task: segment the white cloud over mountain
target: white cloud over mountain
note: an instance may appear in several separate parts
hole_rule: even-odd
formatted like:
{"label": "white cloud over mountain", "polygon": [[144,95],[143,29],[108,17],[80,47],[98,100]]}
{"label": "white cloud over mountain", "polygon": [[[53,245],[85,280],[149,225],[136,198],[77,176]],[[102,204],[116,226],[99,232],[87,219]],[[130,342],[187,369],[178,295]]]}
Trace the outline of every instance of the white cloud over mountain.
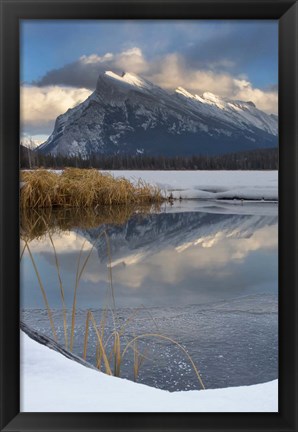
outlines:
{"label": "white cloud over mountain", "polygon": [[213,68],[212,64],[203,69],[188,65],[181,53],[173,53],[157,56],[151,60],[147,59],[139,47],[133,47],[117,53],[108,52],[101,56],[96,54],[82,56],[77,60],[58,69],[50,71],[38,82],[33,85],[22,85],[21,90],[21,117],[22,127],[27,133],[31,129],[33,133],[50,133],[56,117],[86,99],[95,88],[98,74],[104,70],[110,69],[119,73],[126,71],[139,74],[156,84],[172,92],[176,87],[181,86],[193,93],[201,94],[207,91],[228,98],[254,102],[258,108],[268,113],[277,113],[278,94],[276,88],[264,89],[256,88],[245,76],[234,76],[225,70],[221,72]]}
{"label": "white cloud over mountain", "polygon": [[40,133],[44,130],[50,132],[53,127],[56,117],[71,108],[84,101],[92,92],[91,90],[83,88],[75,88],[57,85],[41,87],[24,85],[25,86],[21,86],[20,97],[21,129],[27,132],[32,130],[32,134]]}

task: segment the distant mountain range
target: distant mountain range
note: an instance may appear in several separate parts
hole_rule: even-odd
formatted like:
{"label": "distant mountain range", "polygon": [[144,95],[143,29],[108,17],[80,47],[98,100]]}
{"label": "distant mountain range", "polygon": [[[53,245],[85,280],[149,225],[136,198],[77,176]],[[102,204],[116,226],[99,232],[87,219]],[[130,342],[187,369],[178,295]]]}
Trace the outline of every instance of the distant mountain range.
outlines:
{"label": "distant mountain range", "polygon": [[74,157],[79,156],[86,159],[94,155],[131,155],[174,156],[213,155],[278,146],[278,118],[274,114],[269,115],[256,108],[253,102],[247,102],[224,99],[210,93],[205,93],[201,96],[191,94],[180,86],[173,94],[132,73],[125,73],[121,76],[109,71],[99,75],[96,89],[84,102],[62,114],[56,120],[54,130],[46,142],[38,146],[38,151],[47,154]]}

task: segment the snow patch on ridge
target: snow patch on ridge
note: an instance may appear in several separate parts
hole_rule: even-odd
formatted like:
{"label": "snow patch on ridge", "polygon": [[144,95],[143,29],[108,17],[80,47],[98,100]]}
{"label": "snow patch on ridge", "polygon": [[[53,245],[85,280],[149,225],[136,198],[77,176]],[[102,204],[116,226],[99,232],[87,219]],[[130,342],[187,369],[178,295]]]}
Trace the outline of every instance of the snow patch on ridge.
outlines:
{"label": "snow patch on ridge", "polygon": [[194,95],[193,95],[185,89],[182,87],[178,87],[176,90],[177,93],[182,95],[188,98],[193,99],[194,97]]}
{"label": "snow patch on ridge", "polygon": [[106,71],[105,74],[107,76],[122,83],[128,84],[132,86],[135,86],[141,88],[145,88],[149,89],[153,87],[153,86],[148,85],[150,84],[140,77],[132,73],[123,73],[122,76],[119,75],[111,71]]}
{"label": "snow patch on ridge", "polygon": [[176,93],[183,96],[189,100],[193,108],[200,112],[204,112],[208,115],[226,122],[241,128],[242,129],[248,129],[248,127],[252,126],[265,131],[275,136],[278,134],[278,128],[277,117],[270,116],[258,109],[253,102],[249,101],[248,102],[235,100],[235,101],[222,98],[210,92],[204,92],[202,96],[192,94],[182,87],[177,87]]}

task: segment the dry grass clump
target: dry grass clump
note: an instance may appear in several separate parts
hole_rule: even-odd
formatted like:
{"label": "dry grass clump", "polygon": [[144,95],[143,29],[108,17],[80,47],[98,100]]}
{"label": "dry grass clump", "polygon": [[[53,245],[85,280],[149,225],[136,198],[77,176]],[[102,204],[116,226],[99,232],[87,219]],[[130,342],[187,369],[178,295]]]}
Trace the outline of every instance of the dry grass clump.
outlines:
{"label": "dry grass clump", "polygon": [[102,173],[95,169],[90,169],[86,170],[74,168],[67,168],[61,173],[57,173],[42,169],[22,172],[21,179],[25,184],[21,189],[20,196],[20,208],[64,207],[94,207],[104,205],[142,204],[162,202],[164,198],[160,190],[156,187],[150,185],[141,180],[134,184],[124,178],[116,178],[108,173]]}
{"label": "dry grass clump", "polygon": [[37,171],[23,172],[21,174],[21,180],[26,184],[21,188],[20,195],[20,207],[28,207],[32,208],[37,207],[50,207],[53,201],[56,194],[57,186],[57,175],[52,172],[45,170],[35,170]]}

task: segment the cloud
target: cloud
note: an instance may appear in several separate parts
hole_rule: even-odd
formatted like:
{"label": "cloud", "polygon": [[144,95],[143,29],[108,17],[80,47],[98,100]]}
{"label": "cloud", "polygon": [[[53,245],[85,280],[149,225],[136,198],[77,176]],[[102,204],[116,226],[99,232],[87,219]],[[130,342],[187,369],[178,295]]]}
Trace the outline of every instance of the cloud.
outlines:
{"label": "cloud", "polygon": [[43,133],[47,130],[53,128],[53,123],[57,116],[63,113],[69,109],[84,101],[91,93],[90,89],[82,88],[75,88],[51,85],[43,87],[24,85],[26,86],[21,86],[20,95],[20,109],[22,129],[22,133],[30,131],[31,134]]}
{"label": "cloud", "polygon": [[187,88],[190,92],[201,94],[207,91],[209,91],[221,96],[230,96],[233,89],[233,78],[231,75],[224,73],[218,73],[208,70],[201,70],[188,68],[182,56],[176,53],[165,56],[159,64],[159,67],[157,71],[148,70],[147,75],[153,82],[164,88],[170,89],[174,89],[180,86]]}
{"label": "cloud", "polygon": [[[101,56],[97,54],[92,54],[88,56],[82,56],[76,61],[61,68],[50,71],[38,82],[33,85],[22,85],[21,90],[21,132],[32,134],[51,134],[56,117],[85,100],[95,88],[99,73],[109,69],[119,73],[127,71],[139,74],[165,89],[172,91],[180,85],[192,93],[200,95],[207,91],[228,98],[254,102],[258,108],[268,113],[277,113],[278,101],[277,85],[270,85],[265,89],[256,88],[244,75],[233,75],[222,68],[223,71],[217,71],[213,63],[208,64],[209,69],[191,67],[185,57],[177,52],[154,57],[150,62],[139,47],[133,47],[117,53],[108,52]],[[218,61],[217,68],[221,60],[222,65],[230,61],[222,59]]]}
{"label": "cloud", "polygon": [[269,90],[264,91],[257,88],[253,88],[250,82],[243,80],[239,80],[235,79],[234,82],[236,87],[235,96],[234,94],[235,99],[243,100],[248,101],[253,101],[258,108],[268,113],[272,113],[277,114],[278,110],[278,95],[277,88],[267,89]]}
{"label": "cloud", "polygon": [[118,53],[109,52],[101,56],[95,54],[80,57],[77,61],[47,73],[37,84],[38,86],[51,85],[60,85],[91,89],[95,88],[99,73],[109,69],[119,73],[123,70],[139,74],[166,89],[173,91],[176,87],[181,86],[193,93],[201,94],[207,91],[214,93],[220,96],[235,99],[249,100],[255,103],[257,107],[269,113],[277,113],[277,89],[272,86],[265,89],[256,88],[242,75],[234,75],[224,69],[232,67],[233,63],[230,59],[220,58],[208,63],[208,69],[191,66],[185,56],[179,53],[171,53],[156,57],[149,62],[139,47],[133,47]]}
{"label": "cloud", "polygon": [[277,89],[273,87],[265,90],[254,88],[252,84],[247,80],[237,77],[225,72],[216,72],[212,70],[196,69],[189,68],[186,63],[184,58],[180,55],[175,53],[165,56],[159,64],[159,70],[155,67],[147,71],[147,77],[155,83],[169,90],[173,89],[179,86],[185,87],[189,91],[199,95],[207,91],[214,93],[220,96],[232,99],[248,101],[252,101],[260,109],[268,113],[277,113],[278,101],[278,96]]}
{"label": "cloud", "polygon": [[145,73],[149,66],[145,59],[141,50],[137,46],[118,53],[112,53],[108,52],[101,56],[96,54],[92,54],[88,56],[82,56],[77,60],[58,69],[50,70],[40,81],[33,83],[39,86],[58,85],[65,85],[74,87],[94,89],[96,86],[97,79],[100,72],[103,72],[108,69],[112,69],[116,72],[120,73],[124,70],[136,73]]}
{"label": "cloud", "polygon": [[[77,233],[73,231],[67,231],[57,234],[52,234],[51,238],[47,235],[44,236],[40,242],[40,239],[35,239],[30,242],[30,247],[31,251],[37,254],[41,254],[48,253],[53,250],[52,240],[54,244],[56,249],[60,255],[65,254],[71,254],[81,250],[85,253],[89,252],[93,245],[84,237]],[[21,240],[22,246],[25,243]],[[84,261],[84,256],[81,260]]]}

